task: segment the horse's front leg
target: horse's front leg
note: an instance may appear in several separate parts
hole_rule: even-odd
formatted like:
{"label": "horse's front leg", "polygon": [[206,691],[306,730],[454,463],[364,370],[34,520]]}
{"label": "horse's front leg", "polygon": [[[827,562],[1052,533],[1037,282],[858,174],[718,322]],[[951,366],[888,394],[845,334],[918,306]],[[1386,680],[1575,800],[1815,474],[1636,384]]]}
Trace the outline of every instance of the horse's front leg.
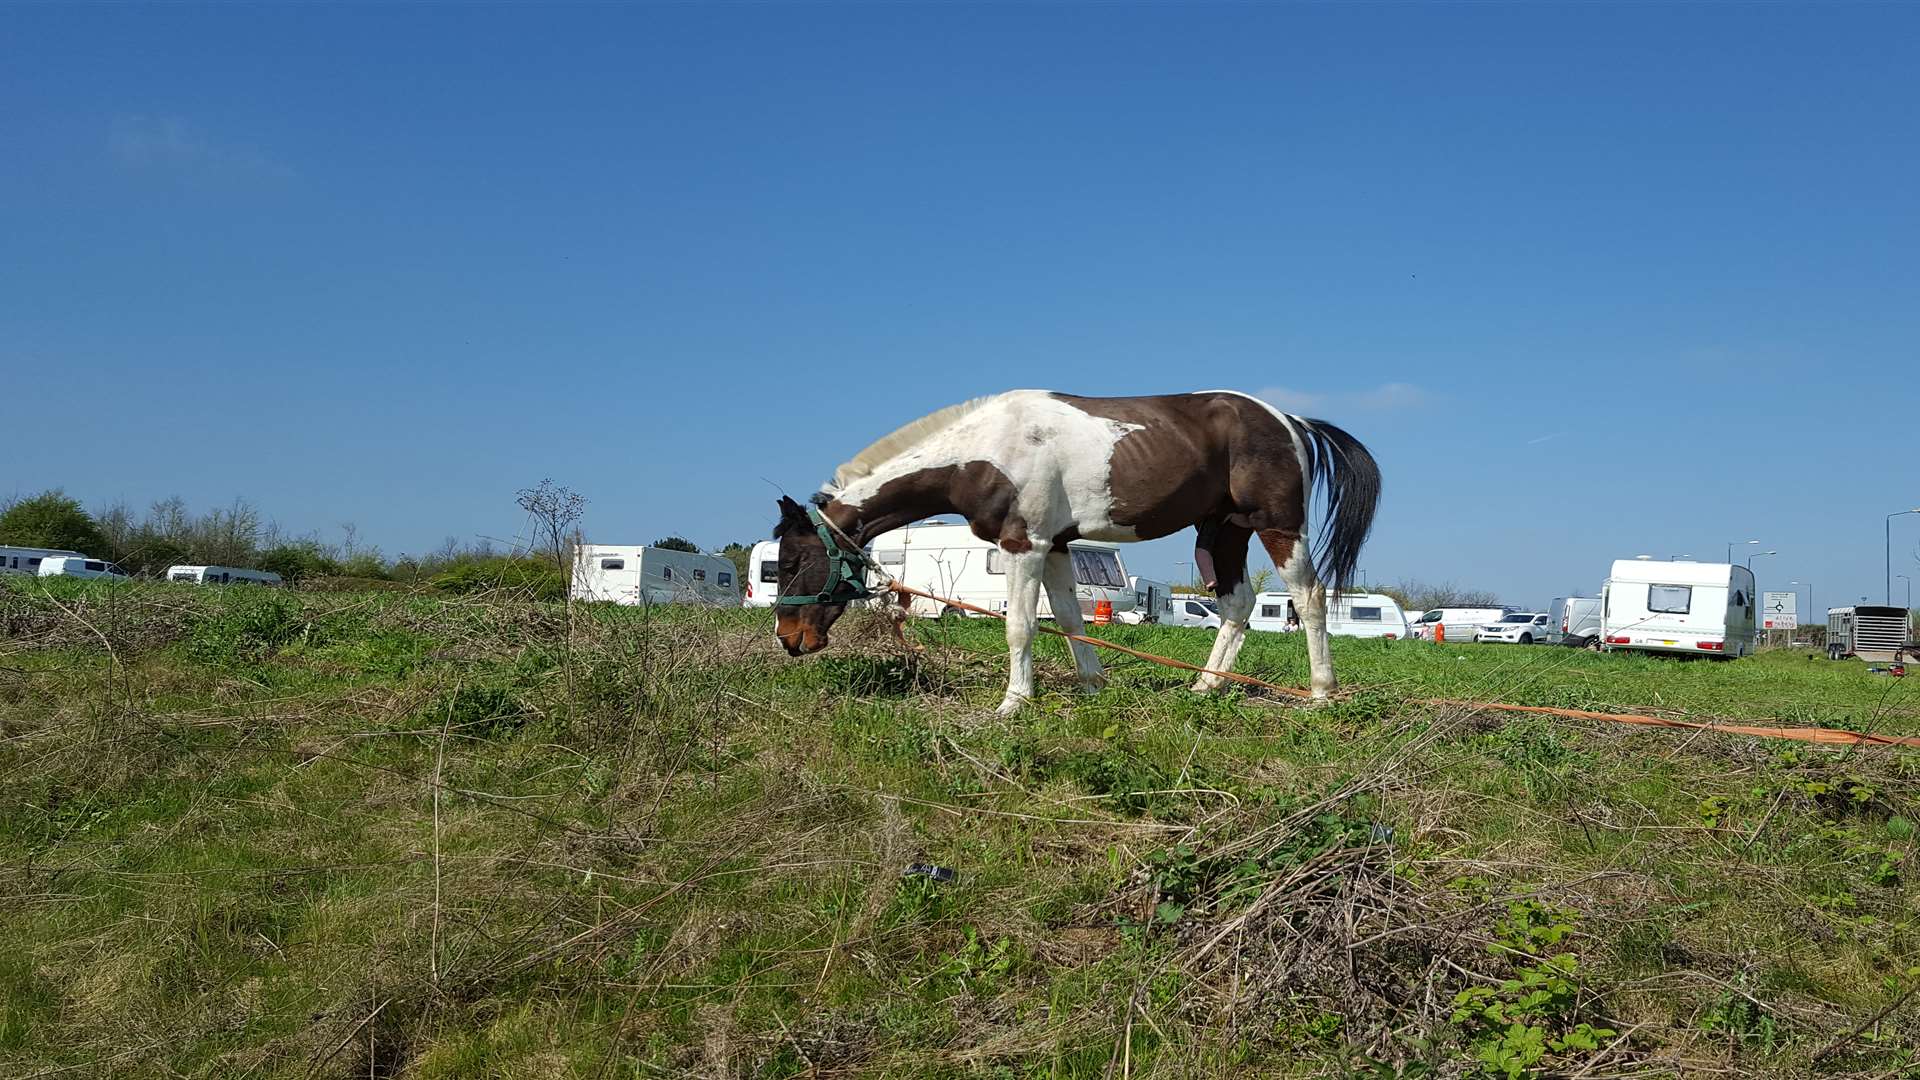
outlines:
{"label": "horse's front leg", "polygon": [[1008,602],[1006,616],[1006,629],[1010,659],[1010,675],[1006,694],[997,711],[1000,716],[1011,716],[1034,695],[1031,643],[1036,631],[1038,599],[1043,580],[1046,557],[1045,552],[1029,551],[1017,554],[1007,553]]}

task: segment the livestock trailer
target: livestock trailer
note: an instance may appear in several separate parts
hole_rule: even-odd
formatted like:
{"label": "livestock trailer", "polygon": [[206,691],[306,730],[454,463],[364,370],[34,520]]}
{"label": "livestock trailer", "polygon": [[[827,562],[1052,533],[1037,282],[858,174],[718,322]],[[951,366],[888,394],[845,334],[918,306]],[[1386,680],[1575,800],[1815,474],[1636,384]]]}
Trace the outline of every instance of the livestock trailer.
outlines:
{"label": "livestock trailer", "polygon": [[1626,559],[1615,561],[1601,594],[1601,638],[1603,650],[1623,649],[1729,658],[1753,653],[1758,602],[1754,592],[1754,576],[1748,568],[1738,564]]}
{"label": "livestock trailer", "polygon": [[1907,609],[1889,606],[1862,606],[1829,608],[1827,651],[1830,659],[1856,658],[1869,661],[1893,661],[1908,649],[1911,636],[1910,614]]}
{"label": "livestock trailer", "polygon": [[1129,579],[1134,595],[1134,608],[1123,621],[1134,623],[1161,623],[1171,610],[1172,598],[1169,586],[1164,582],[1144,578],[1136,575]]}
{"label": "livestock trailer", "polygon": [[575,546],[570,596],[579,600],[602,601],[625,605],[651,605],[679,603],[735,606],[741,602],[732,561],[722,556],[645,546],[580,544]]}
{"label": "livestock trailer", "polygon": [[[913,588],[980,607],[994,613],[1005,613],[1008,599],[1008,556],[994,543],[977,537],[967,524],[923,523],[892,530],[873,538],[868,553],[886,574]],[[1097,602],[1107,601],[1116,616],[1133,610],[1137,601],[1116,544],[1076,539],[1067,545],[1074,571],[1076,597],[1083,614],[1091,617]],[[916,596],[907,607],[912,614],[928,617],[968,613]],[[1051,603],[1043,586],[1037,610],[1041,618],[1052,618]]]}

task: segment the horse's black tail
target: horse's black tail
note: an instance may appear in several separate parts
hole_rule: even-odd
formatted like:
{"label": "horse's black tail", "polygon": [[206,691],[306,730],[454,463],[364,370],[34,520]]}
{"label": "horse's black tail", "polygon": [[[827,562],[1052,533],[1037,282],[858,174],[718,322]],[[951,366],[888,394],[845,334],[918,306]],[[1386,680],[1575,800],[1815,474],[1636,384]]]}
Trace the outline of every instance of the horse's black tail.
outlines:
{"label": "horse's black tail", "polygon": [[1318,488],[1324,501],[1324,514],[1313,556],[1318,575],[1335,596],[1355,577],[1360,551],[1370,531],[1380,495],[1381,480],[1378,465],[1368,450],[1349,433],[1323,420],[1302,419],[1302,440],[1308,449],[1308,469],[1312,484]]}

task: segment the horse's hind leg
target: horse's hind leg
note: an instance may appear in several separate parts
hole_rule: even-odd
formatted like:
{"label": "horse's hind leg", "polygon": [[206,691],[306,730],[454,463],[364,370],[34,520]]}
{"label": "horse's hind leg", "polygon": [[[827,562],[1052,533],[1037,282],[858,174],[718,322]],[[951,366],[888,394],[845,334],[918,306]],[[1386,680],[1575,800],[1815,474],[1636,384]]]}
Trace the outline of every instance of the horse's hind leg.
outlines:
{"label": "horse's hind leg", "polygon": [[[1044,580],[1050,608],[1058,625],[1069,634],[1083,635],[1085,627],[1076,592],[1071,555],[1065,548],[1051,552],[1046,558]],[[1081,689],[1087,693],[1097,692],[1105,685],[1107,680],[1096,651],[1091,645],[1076,640],[1069,643],[1075,662]]]}
{"label": "horse's hind leg", "polygon": [[1326,592],[1315,571],[1304,535],[1290,536],[1280,530],[1262,530],[1259,535],[1286,585],[1306,638],[1311,672],[1311,688],[1313,699],[1326,700],[1337,685],[1331,662],[1327,628]]}
{"label": "horse's hind leg", "polygon": [[[1212,567],[1212,585],[1219,601],[1221,624],[1206,667],[1213,672],[1230,672],[1244,641],[1248,621],[1254,606],[1254,595],[1247,577],[1247,547],[1251,532],[1243,527],[1217,522],[1201,529],[1202,545],[1196,549],[1196,562],[1205,554]],[[1194,692],[1205,693],[1219,689],[1227,680],[1215,674],[1202,674],[1191,687]]]}

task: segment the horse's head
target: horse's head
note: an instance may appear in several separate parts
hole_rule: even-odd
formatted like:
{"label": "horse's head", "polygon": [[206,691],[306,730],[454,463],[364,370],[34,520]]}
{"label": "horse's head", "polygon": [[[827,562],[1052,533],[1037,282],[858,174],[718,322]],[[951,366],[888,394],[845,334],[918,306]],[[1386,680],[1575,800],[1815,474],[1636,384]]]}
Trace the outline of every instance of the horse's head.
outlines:
{"label": "horse's head", "polygon": [[[777,595],[781,598],[819,594],[826,588],[829,575],[829,561],[826,546],[804,506],[784,495],[779,501],[781,516],[773,536],[779,541],[778,556]],[[828,645],[828,630],[846,609],[846,603],[812,603],[797,605],[776,603],[776,636],[789,653],[796,657],[821,650]]]}

